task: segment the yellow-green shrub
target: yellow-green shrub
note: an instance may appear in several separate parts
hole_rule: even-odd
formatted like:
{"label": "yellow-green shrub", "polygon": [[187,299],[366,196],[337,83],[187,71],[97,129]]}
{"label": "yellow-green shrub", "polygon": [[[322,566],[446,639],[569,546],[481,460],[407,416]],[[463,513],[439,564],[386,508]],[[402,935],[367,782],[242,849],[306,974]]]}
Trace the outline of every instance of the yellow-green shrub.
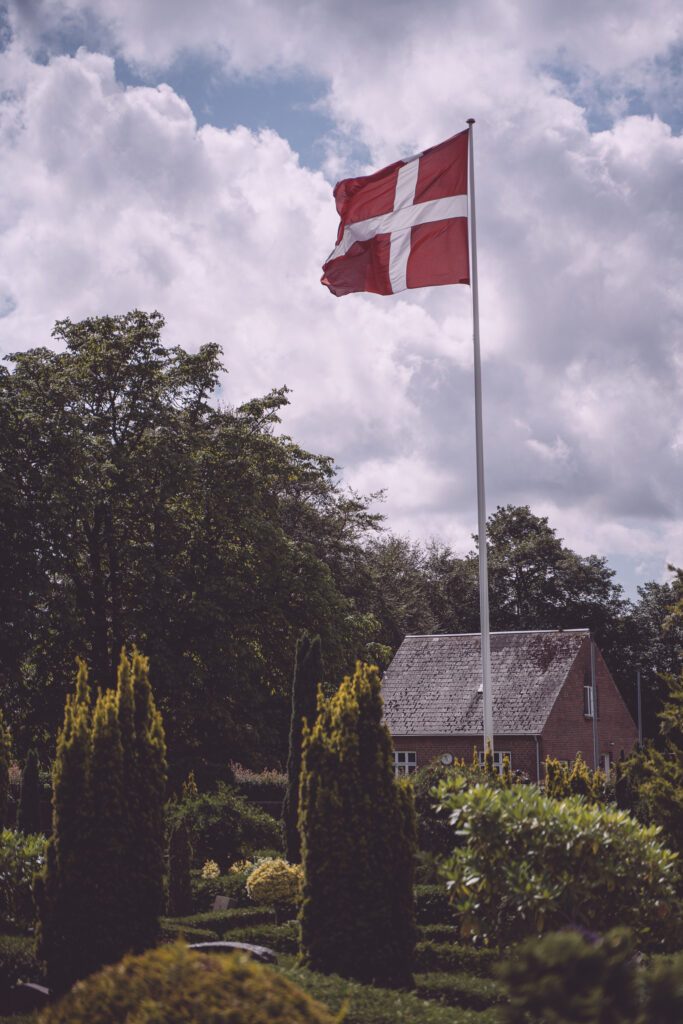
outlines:
{"label": "yellow-green shrub", "polygon": [[189,950],[184,943],[176,943],[135,957],[127,956],[121,963],[106,968],[75,986],[60,1002],[44,1010],[39,1019],[40,1024],[166,1024],[213,1024],[217,1021],[238,1021],[242,1024],[334,1024],[334,1019],[324,1007],[270,968],[255,963],[242,954],[222,955],[197,953]]}
{"label": "yellow-green shrub", "polygon": [[278,906],[289,906],[297,904],[300,900],[303,880],[303,873],[300,865],[292,865],[283,859],[273,859],[264,861],[257,865],[247,878],[246,885],[247,893],[254,902]]}

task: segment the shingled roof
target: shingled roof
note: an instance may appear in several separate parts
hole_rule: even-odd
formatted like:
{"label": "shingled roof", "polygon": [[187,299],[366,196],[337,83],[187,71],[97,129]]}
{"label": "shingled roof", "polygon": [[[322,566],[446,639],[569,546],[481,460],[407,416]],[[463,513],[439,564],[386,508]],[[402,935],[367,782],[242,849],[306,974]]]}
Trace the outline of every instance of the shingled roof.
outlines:
{"label": "shingled roof", "polygon": [[[483,732],[483,697],[479,691],[481,679],[480,634],[406,636],[384,676],[382,687],[386,722],[393,735],[466,735]],[[540,734],[582,643],[589,634],[587,629],[576,630],[491,633],[491,665],[494,730],[496,734]]]}

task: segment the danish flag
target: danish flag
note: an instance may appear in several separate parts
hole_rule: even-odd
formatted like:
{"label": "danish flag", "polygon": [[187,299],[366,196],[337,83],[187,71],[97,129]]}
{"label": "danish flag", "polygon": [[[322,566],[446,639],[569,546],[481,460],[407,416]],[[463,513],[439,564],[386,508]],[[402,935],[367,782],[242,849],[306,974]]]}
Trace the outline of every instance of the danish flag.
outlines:
{"label": "danish flag", "polygon": [[390,295],[409,288],[470,282],[469,269],[467,187],[469,128],[449,139],[406,160],[398,161],[372,175],[342,180],[335,186],[334,195],[340,220],[336,246],[323,266],[322,282],[336,296],[362,291]]}

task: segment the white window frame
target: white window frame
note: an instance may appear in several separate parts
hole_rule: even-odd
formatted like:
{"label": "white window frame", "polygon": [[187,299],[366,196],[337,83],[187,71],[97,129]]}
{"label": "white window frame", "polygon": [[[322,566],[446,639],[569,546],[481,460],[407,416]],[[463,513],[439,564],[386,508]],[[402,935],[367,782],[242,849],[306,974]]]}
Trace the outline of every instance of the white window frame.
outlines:
{"label": "white window frame", "polygon": [[592,719],[594,716],[594,698],[593,687],[590,685],[584,685],[584,717]]}
{"label": "white window frame", "polygon": [[394,750],[393,755],[393,759],[394,775],[397,777],[410,775],[417,770],[417,755],[415,751]]}
{"label": "white window frame", "polygon": [[[502,775],[503,767],[503,763],[506,756],[509,760],[510,768],[512,768],[512,759],[510,751],[506,751],[494,750],[493,755],[493,766],[496,771]],[[478,752],[479,767],[483,769],[485,765],[485,755],[483,751]]]}

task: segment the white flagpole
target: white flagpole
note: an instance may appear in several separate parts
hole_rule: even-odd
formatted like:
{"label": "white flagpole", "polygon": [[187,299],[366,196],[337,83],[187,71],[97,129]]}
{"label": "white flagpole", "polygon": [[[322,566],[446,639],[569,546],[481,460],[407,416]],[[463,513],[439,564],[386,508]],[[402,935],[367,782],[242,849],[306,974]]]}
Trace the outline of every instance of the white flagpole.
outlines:
{"label": "white flagpole", "polygon": [[492,704],[487,549],[483,439],[482,393],[479,320],[474,171],[473,148],[473,127],[475,120],[471,118],[467,120],[469,127],[469,185],[468,189],[469,205],[471,287],[473,310],[473,321],[476,451],[479,557],[480,619],[483,705],[483,734],[485,755],[489,744],[492,752],[494,748]]}

